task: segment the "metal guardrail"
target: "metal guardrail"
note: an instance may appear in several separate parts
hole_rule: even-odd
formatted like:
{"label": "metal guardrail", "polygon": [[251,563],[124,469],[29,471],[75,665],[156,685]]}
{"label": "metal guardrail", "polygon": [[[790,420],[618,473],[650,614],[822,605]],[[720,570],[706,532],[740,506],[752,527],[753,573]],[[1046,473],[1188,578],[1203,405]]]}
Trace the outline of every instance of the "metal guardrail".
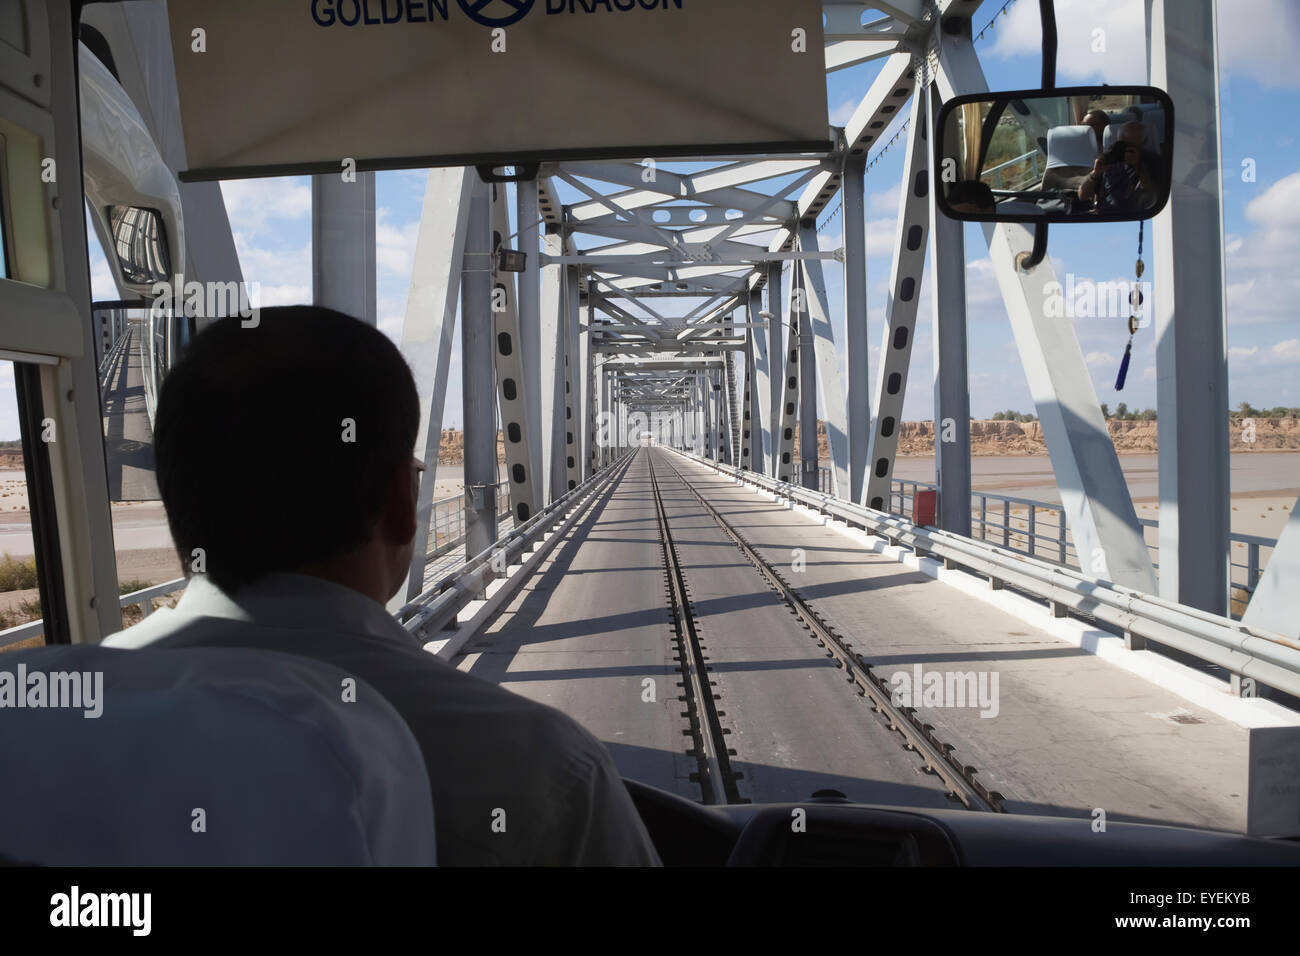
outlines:
{"label": "metal guardrail", "polygon": [[[1061,504],[985,492],[972,492],[972,537],[995,542],[1014,551],[1076,568],[1081,567]],[[1254,593],[1269,555],[1277,543],[1276,539],[1239,532],[1230,532],[1230,586],[1249,595]],[[906,515],[911,513],[911,503],[918,488],[937,490],[936,484],[906,479],[894,479],[890,509],[893,514]],[[1159,569],[1159,537],[1146,543],[1154,569]],[[1159,529],[1158,519],[1138,518],[1144,528]],[[1233,551],[1244,552],[1244,560],[1234,558]]]}
{"label": "metal guardrail", "polygon": [[[1011,550],[1079,569],[1080,564],[1061,504],[980,491],[972,491],[972,537],[997,543]],[[1254,593],[1268,558],[1277,543],[1276,539],[1239,532],[1230,532],[1229,572],[1231,589],[1242,591],[1248,597]],[[889,511],[893,514],[905,516],[913,513],[912,505],[917,489],[937,490],[937,483],[895,478],[892,482]],[[819,471],[819,491],[832,495],[831,468],[821,467]],[[1159,569],[1159,545],[1158,540],[1146,542],[1154,569]],[[1159,520],[1139,518],[1142,527],[1158,529]]]}
{"label": "metal guardrail", "polygon": [[100,400],[102,405],[106,396],[110,379],[109,374],[120,361],[125,361],[124,357],[131,334],[127,327],[101,361],[98,371],[98,377],[100,385]]}
{"label": "metal guardrail", "polygon": [[1031,160],[1031,171],[1027,177],[1022,175],[1010,188],[1018,188],[1041,181],[1043,177],[1039,164],[1042,155],[1038,149],[1033,149],[1009,160],[980,172],[980,181],[985,181],[987,177],[993,176],[994,181],[988,184],[993,189],[1007,189],[1004,179],[1004,171],[1021,164],[1027,160]]}
{"label": "metal guardrail", "polygon": [[1045,601],[1056,617],[1071,613],[1118,628],[1135,649],[1150,640],[1222,668],[1227,672],[1300,697],[1300,643],[1280,634],[1246,626],[1237,621],[1189,608],[1110,582],[1093,580],[1073,569],[978,540],[912,524],[909,520],[756,474],[689,455],[694,460],[737,479],[850,523],[924,556],[935,557],[985,577],[998,586],[1009,586]]}
{"label": "metal guardrail", "polygon": [[572,509],[571,521],[595,493],[599,491],[631,456],[630,450],[594,475],[547,506],[541,511],[499,538],[490,546],[439,580],[398,611],[395,617],[411,632],[418,635],[429,635],[453,625],[460,610],[483,594],[489,582],[505,575],[508,567],[519,562],[525,551],[555,525],[562,522],[564,514]]}

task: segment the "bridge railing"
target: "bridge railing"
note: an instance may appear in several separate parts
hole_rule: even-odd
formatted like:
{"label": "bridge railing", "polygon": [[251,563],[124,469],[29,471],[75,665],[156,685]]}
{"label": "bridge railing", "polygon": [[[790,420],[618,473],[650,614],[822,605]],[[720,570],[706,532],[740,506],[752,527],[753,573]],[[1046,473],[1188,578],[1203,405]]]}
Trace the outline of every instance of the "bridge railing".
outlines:
{"label": "bridge railing", "polygon": [[[972,537],[997,543],[1006,548],[1075,568],[1081,567],[1061,504],[979,491],[972,493]],[[1230,584],[1233,590],[1243,592],[1240,598],[1234,597],[1234,614],[1239,615],[1258,584],[1268,559],[1277,543],[1277,539],[1230,531]],[[913,514],[913,501],[917,489],[937,490],[937,484],[908,479],[893,479],[890,512],[904,516]],[[1154,568],[1159,569],[1158,519],[1138,518],[1145,531],[1145,540]]]}
{"label": "bridge railing", "polygon": [[958,567],[988,579],[994,587],[1010,587],[1045,602],[1054,617],[1073,615],[1107,625],[1123,634],[1131,648],[1142,648],[1148,640],[1218,666],[1233,678],[1234,690],[1242,690],[1241,677],[1300,696],[1300,644],[1284,635],[1244,625],[1231,619],[1192,608],[1110,582],[1096,580],[1073,568],[992,543],[913,523],[905,518],[757,474],[689,455],[692,459],[735,478],[864,529],[920,556],[941,559],[948,567]]}

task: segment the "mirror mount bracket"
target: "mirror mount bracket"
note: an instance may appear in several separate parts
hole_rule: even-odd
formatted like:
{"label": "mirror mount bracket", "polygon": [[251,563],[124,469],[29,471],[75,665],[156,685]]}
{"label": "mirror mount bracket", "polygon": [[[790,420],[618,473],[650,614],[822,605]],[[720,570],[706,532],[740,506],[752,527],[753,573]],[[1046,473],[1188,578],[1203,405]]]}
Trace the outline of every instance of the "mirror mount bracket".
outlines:
{"label": "mirror mount bracket", "polygon": [[1035,224],[1034,243],[1031,251],[1018,253],[1014,260],[1018,271],[1024,273],[1029,273],[1042,262],[1046,255],[1048,231],[1048,223]]}
{"label": "mirror mount bracket", "polygon": [[[1040,17],[1042,30],[1042,85],[1044,90],[1055,89],[1055,83],[1058,37],[1054,6],[1055,0],[1039,0]],[[1034,243],[1030,253],[1023,253],[1016,257],[1017,269],[1027,274],[1040,264],[1046,256],[1048,233],[1048,223],[1035,224]]]}

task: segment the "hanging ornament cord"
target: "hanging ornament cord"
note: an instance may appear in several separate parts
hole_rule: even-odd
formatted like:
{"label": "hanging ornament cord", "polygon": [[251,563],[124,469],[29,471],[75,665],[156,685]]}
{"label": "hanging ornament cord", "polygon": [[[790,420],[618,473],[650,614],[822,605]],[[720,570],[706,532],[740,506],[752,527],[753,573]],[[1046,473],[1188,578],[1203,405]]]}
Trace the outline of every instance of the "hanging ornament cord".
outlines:
{"label": "hanging ornament cord", "polygon": [[1129,296],[1130,306],[1130,316],[1128,320],[1129,338],[1115,383],[1115,391],[1121,391],[1125,383],[1130,364],[1133,339],[1139,326],[1143,304],[1143,298],[1140,288],[1140,280],[1144,271],[1144,263],[1142,258],[1144,221],[1139,221],[1137,256],[1135,267],[1136,280]]}

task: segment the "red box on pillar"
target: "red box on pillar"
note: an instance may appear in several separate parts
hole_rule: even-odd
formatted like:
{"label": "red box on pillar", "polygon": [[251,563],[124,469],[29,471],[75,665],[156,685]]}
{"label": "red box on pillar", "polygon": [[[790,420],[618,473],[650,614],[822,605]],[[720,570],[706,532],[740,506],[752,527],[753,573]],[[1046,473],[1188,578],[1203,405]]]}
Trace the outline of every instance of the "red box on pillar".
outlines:
{"label": "red box on pillar", "polygon": [[915,525],[922,526],[933,526],[935,521],[937,491],[933,489],[916,489],[913,496],[913,509],[912,520]]}

